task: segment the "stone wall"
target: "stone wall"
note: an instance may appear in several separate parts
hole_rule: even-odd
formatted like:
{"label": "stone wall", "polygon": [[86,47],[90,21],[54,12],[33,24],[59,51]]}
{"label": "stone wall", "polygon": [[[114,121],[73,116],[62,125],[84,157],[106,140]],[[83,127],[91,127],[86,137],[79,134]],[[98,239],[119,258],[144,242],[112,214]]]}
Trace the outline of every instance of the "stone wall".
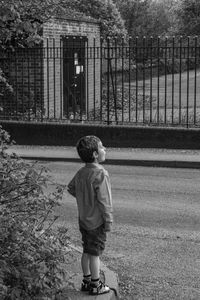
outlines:
{"label": "stone wall", "polygon": [[188,149],[200,149],[200,138],[199,129],[168,128],[140,127],[128,126],[94,125],[66,124],[44,123],[36,122],[38,123],[28,122],[0,121],[2,127],[10,133],[12,138],[20,145],[43,145],[66,146],[75,146],[79,138],[86,135],[95,135],[99,137],[107,147],[121,147],[144,148]]}

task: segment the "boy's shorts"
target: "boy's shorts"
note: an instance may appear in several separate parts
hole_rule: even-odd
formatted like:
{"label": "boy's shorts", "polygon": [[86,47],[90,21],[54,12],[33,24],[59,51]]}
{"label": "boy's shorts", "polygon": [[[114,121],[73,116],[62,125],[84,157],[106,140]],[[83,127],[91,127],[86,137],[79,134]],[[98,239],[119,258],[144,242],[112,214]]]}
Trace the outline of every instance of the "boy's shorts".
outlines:
{"label": "boy's shorts", "polygon": [[80,231],[82,235],[83,248],[83,252],[92,255],[97,256],[101,255],[103,251],[105,248],[106,237],[106,233],[104,224],[101,225],[101,226],[95,229],[91,230],[88,230],[84,229],[80,224]]}

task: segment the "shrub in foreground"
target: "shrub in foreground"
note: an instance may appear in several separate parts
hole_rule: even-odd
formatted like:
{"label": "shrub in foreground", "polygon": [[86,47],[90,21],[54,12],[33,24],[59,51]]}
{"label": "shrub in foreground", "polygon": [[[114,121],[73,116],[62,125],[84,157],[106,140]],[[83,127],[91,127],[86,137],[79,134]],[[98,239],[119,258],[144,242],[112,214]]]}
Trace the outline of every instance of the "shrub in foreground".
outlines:
{"label": "shrub in foreground", "polygon": [[58,205],[63,193],[63,186],[55,186],[49,182],[48,172],[43,167],[39,167],[35,164],[31,164],[26,162],[15,155],[8,155],[6,151],[9,143],[9,134],[0,127],[0,222],[0,299],[7,300],[12,300],[35,299],[42,300],[55,299],[63,280],[64,272],[62,266],[65,261],[66,229],[60,227],[56,232],[52,225],[58,217],[54,215],[55,207]]}

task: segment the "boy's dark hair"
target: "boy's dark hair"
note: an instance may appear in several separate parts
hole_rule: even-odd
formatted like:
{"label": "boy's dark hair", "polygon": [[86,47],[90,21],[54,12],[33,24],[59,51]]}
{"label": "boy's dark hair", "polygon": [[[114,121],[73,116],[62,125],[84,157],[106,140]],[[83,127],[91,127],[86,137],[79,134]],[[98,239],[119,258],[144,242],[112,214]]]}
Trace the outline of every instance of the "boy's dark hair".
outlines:
{"label": "boy's dark hair", "polygon": [[94,162],[94,158],[93,153],[95,150],[98,154],[98,145],[101,141],[98,137],[90,135],[91,136],[85,136],[79,139],[76,146],[77,150],[78,153],[83,162],[89,163]]}

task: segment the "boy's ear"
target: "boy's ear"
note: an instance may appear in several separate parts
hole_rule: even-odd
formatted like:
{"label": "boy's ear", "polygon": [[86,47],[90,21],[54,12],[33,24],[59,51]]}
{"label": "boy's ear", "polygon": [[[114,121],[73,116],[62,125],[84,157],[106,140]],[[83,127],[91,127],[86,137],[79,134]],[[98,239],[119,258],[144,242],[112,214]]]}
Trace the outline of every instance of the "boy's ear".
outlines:
{"label": "boy's ear", "polygon": [[98,154],[97,151],[95,151],[93,152],[93,156],[96,160],[98,158]]}

